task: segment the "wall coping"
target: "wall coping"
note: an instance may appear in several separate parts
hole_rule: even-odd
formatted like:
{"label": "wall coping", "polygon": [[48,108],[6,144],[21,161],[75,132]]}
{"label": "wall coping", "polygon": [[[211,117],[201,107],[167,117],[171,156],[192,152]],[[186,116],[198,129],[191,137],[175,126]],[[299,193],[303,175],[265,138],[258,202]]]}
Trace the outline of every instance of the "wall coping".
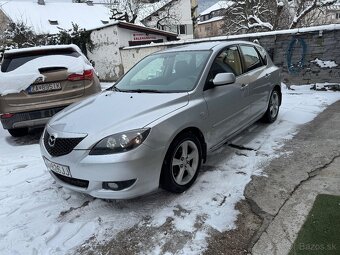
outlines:
{"label": "wall coping", "polygon": [[192,43],[207,42],[212,41],[216,41],[233,40],[245,38],[257,38],[266,36],[270,36],[291,34],[295,34],[312,32],[329,31],[340,30],[340,24],[329,24],[331,25],[326,25],[310,27],[292,29],[284,30],[271,31],[267,32],[253,33],[236,35],[212,37],[199,39],[190,39],[173,42],[156,43],[152,43],[147,45],[135,46],[126,47],[122,48],[124,50],[144,48],[164,46],[175,45],[180,45]]}

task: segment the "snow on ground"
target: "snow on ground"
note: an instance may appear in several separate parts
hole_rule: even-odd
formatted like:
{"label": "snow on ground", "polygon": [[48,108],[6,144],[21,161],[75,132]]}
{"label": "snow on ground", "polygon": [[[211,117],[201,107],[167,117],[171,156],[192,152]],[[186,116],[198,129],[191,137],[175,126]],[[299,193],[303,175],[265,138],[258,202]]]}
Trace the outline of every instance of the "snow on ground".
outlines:
{"label": "snow on ground", "polygon": [[[234,208],[235,204],[243,198],[243,192],[252,175],[260,175],[264,166],[273,158],[279,156],[277,152],[283,145],[287,139],[291,139],[301,125],[310,121],[330,104],[340,99],[340,93],[327,91],[311,91],[308,86],[293,86],[294,91],[283,88],[283,101],[277,121],[271,125],[256,123],[232,141],[233,144],[245,146],[255,150],[239,150],[226,145],[209,156],[194,186],[185,193],[180,195],[170,194],[164,191],[158,191],[153,194],[136,199],[121,201],[104,201],[58,187],[48,173],[40,155],[38,141],[41,131],[24,138],[12,138],[4,129],[0,130],[0,254],[58,254],[73,253],[75,249],[93,237],[100,243],[104,243],[116,237],[118,233],[136,226],[140,228],[161,226],[171,217],[175,230],[191,233],[192,237],[185,240],[177,254],[198,254],[206,248],[210,229],[221,231],[233,229],[238,213]],[[164,247],[167,233],[157,233],[154,237],[149,239],[147,244],[140,243],[140,250],[142,254],[160,253]]]}
{"label": "snow on ground", "polygon": [[319,67],[324,68],[331,68],[336,67],[339,65],[334,61],[328,60],[324,61],[326,60],[321,60],[317,58],[314,60],[309,62],[317,64]]}

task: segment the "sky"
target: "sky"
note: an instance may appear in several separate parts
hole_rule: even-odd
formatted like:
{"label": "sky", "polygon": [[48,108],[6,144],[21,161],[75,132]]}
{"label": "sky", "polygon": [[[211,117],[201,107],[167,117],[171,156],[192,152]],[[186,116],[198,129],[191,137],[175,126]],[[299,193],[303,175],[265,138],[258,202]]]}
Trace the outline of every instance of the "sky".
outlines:
{"label": "sky", "polygon": [[[198,0],[198,11],[199,13],[203,11],[214,4],[215,3],[219,1],[217,0]],[[47,2],[72,2],[72,0],[44,0]],[[19,0],[17,1],[33,2],[37,2],[37,0]],[[97,0],[93,1],[96,2],[100,2]],[[10,0],[8,1],[12,1],[14,0]]]}

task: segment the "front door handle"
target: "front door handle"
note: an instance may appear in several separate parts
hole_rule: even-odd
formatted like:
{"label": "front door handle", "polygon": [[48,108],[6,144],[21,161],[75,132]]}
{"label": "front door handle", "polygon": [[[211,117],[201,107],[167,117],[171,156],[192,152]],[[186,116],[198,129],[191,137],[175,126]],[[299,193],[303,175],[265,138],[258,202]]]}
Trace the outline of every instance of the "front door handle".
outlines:
{"label": "front door handle", "polygon": [[247,88],[249,84],[242,84],[241,86],[241,90],[243,90]]}

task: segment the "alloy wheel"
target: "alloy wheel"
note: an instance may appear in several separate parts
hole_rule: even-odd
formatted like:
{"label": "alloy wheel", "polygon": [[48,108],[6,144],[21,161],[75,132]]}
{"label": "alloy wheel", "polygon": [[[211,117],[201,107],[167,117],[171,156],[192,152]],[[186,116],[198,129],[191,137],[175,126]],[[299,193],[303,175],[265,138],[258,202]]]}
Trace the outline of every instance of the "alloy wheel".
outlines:
{"label": "alloy wheel", "polygon": [[277,92],[275,91],[274,90],[271,96],[270,103],[269,111],[270,109],[270,115],[272,119],[276,118],[277,115],[279,110],[279,96]]}
{"label": "alloy wheel", "polygon": [[186,140],[179,145],[173,155],[171,167],[172,169],[172,175],[175,182],[179,185],[185,185],[191,181],[194,177],[198,168],[199,164],[199,152],[197,147],[195,143],[189,140]]}

